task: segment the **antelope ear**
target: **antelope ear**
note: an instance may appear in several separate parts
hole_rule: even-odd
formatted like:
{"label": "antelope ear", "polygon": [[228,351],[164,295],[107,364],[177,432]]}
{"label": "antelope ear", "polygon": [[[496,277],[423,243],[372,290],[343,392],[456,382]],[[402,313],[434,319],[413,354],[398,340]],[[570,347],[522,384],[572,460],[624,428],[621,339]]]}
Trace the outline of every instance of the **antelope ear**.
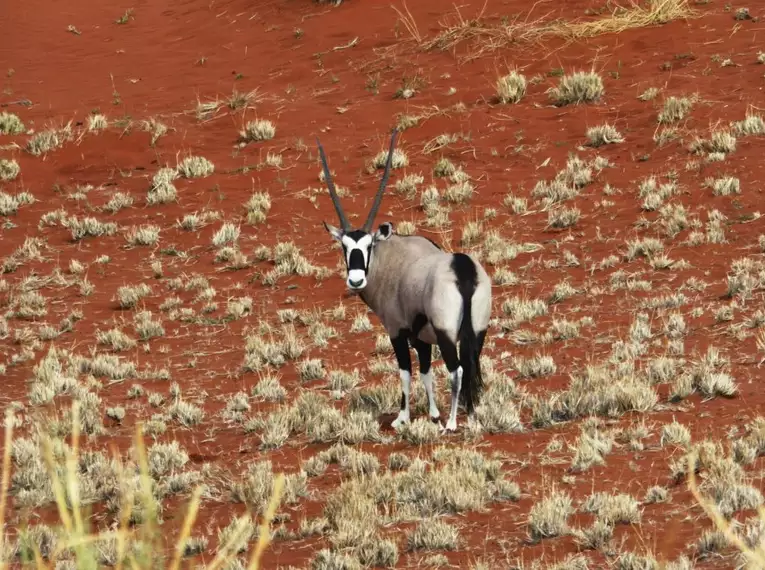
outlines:
{"label": "antelope ear", "polygon": [[375,241],[382,241],[386,240],[393,235],[394,231],[393,224],[389,222],[384,222],[386,223],[381,224],[376,232],[374,237]]}
{"label": "antelope ear", "polygon": [[325,222],[323,222],[325,228],[336,241],[341,241],[343,236],[343,231],[340,229]]}

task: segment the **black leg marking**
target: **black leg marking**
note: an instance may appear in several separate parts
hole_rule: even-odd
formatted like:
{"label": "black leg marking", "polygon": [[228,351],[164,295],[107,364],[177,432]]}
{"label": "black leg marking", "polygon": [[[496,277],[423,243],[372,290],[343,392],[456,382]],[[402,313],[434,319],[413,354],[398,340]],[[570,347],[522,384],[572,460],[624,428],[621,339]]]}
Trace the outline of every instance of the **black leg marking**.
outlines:
{"label": "black leg marking", "polygon": [[432,345],[415,338],[411,340],[412,347],[416,350],[418,357],[420,374],[426,374],[431,370],[432,356]]}
{"label": "black leg marking", "polygon": [[428,324],[428,320],[426,316],[422,313],[418,313],[415,317],[411,329],[411,338],[417,338],[422,329]]}
{"label": "black leg marking", "polygon": [[448,371],[453,373],[459,366],[459,361],[457,347],[448,337],[444,331],[436,329],[435,332],[439,348]]}
{"label": "black leg marking", "polygon": [[[398,364],[400,370],[407,371],[411,376],[411,356],[409,348],[409,335],[404,331],[400,331],[398,336],[396,338],[391,337],[391,341]],[[406,409],[406,400],[407,396],[402,390],[400,407],[401,411]]]}

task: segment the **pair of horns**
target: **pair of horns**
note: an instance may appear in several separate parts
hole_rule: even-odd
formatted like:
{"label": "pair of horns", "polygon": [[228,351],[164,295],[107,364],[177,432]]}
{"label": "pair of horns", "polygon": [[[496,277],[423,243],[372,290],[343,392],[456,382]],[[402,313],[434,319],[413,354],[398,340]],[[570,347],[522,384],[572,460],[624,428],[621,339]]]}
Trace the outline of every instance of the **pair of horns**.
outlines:
{"label": "pair of horns", "polygon": [[[385,168],[380,184],[371,209],[365,222],[362,228],[367,234],[371,230],[377,213],[380,206],[384,191],[388,181],[391,167],[393,154],[398,133],[398,130],[394,128],[392,133],[389,151]],[[344,231],[350,231],[352,228],[347,219],[342,208],[328,165],[324,150],[318,138],[316,140],[319,151],[326,183],[333,203],[341,225]]]}

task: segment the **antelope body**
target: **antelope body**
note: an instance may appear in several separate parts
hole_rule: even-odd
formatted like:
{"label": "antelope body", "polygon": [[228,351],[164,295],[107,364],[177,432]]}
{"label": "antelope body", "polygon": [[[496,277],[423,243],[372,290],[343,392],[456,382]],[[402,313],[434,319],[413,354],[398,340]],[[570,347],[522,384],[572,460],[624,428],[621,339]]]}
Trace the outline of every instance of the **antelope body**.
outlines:
{"label": "antelope body", "polygon": [[485,270],[475,259],[464,253],[447,253],[429,239],[419,236],[399,236],[390,222],[383,223],[372,233],[372,226],[387,183],[397,134],[394,129],[386,165],[380,186],[364,226],[360,229],[353,229],[348,222],[340,204],[322,146],[317,140],[326,182],[340,222],[340,228],[324,223],[326,229],[342,246],[347,269],[346,287],[356,292],[378,317],[388,333],[398,363],[402,390],[400,410],[392,425],[395,429],[410,420],[411,357],[410,346],[417,352],[420,374],[428,399],[430,419],[439,421],[440,415],[434,395],[431,365],[433,345],[438,345],[451,379],[451,410],[445,429],[455,431],[458,404],[461,400],[471,417],[481,397],[482,379],[479,359],[491,314],[491,281]]}

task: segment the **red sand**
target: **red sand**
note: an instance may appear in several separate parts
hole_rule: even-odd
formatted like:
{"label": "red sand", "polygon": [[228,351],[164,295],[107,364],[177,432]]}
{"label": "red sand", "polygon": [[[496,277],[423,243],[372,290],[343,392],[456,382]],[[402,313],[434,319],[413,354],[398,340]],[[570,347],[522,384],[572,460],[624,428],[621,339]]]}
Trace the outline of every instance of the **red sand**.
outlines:
{"label": "red sand", "polygon": [[[3,277],[12,289],[33,270],[44,275],[74,259],[90,264],[87,275],[96,292],[80,298],[76,287],[42,290],[50,300],[46,321],[55,325],[76,306],[85,316],[55,344],[85,354],[95,343],[95,333],[124,318],[129,333],[132,315],[117,310],[113,297],[118,286],[148,281],[155,291],[140,305],[154,312],[170,293],[163,283],[180,275],[202,274],[211,281],[222,309],[228,297],[250,295],[255,302],[252,316],[220,326],[199,327],[164,319],[165,336],[152,341],[150,353],[139,348],[124,354],[140,367],[169,368],[189,399],[202,394],[208,416],[199,431],[170,427],[162,440],[178,439],[199,465],[205,461],[240,474],[250,462],[266,457],[289,471],[325,447],[298,442],[268,454],[257,451],[258,438],[219,420],[224,396],[253,387],[258,376],[238,373],[243,355],[243,328],[274,320],[277,308],[333,308],[343,297],[343,280],[288,277],[271,289],[259,284],[268,262],[238,271],[222,271],[210,241],[221,221],[196,232],[182,231],[174,223],[185,214],[208,208],[237,223],[252,190],[268,190],[273,204],[264,226],[242,226],[241,250],[250,255],[257,246],[293,240],[313,264],[335,268],[339,258],[320,222],[335,220],[329,198],[322,193],[314,207],[301,192],[308,187],[321,188],[313,137],[320,136],[339,184],[352,189],[345,210],[364,216],[378,181],[364,171],[369,159],[383,147],[398,114],[463,103],[467,110],[435,116],[402,134],[400,146],[409,152],[408,173],[422,172],[428,185],[435,160],[442,155],[463,166],[477,184],[468,207],[454,207],[450,232],[417,231],[456,248],[464,224],[492,206],[499,215],[483,226],[499,229],[507,240],[543,243],[544,250],[519,256],[505,266],[521,277],[520,285],[495,289],[497,316],[504,297],[546,297],[564,276],[576,287],[609,287],[609,275],[618,268],[653,281],[651,296],[675,290],[691,276],[709,284],[680,309],[691,329],[684,346],[689,357],[711,345],[726,351],[739,387],[737,398],[704,401],[696,394],[667,411],[626,416],[618,425],[644,421],[653,428],[642,453],[616,447],[603,466],[584,471],[566,490],[579,499],[596,490],[619,489],[640,498],[656,483],[672,488],[671,504],[646,506],[640,527],[618,527],[615,536],[621,551],[651,552],[659,559],[676,559],[709,525],[683,484],[670,481],[668,449],[657,447],[660,426],[674,417],[691,428],[695,438],[724,439],[730,425],[742,427],[764,408],[754,335],[737,342],[712,315],[721,304],[731,260],[754,254],[763,225],[747,218],[762,208],[763,138],[743,137],[727,160],[686,171],[692,133],[707,137],[712,127],[741,119],[762,97],[764,67],[755,61],[762,23],[737,20],[719,4],[695,5],[700,17],[572,43],[514,44],[466,62],[466,44],[453,53],[417,49],[388,2],[348,1],[337,7],[305,1],[139,2],[127,24],[116,24],[128,4],[74,0],[53,11],[45,2],[10,2],[1,19],[2,110],[17,113],[29,129],[82,121],[96,108],[112,121],[106,133],[88,134],[39,159],[12,147],[0,151],[0,158],[16,158],[23,172],[17,181],[3,184],[4,192],[30,191],[38,201],[9,217],[0,242],[0,257],[6,257],[30,235],[46,240],[45,262],[30,263]],[[521,463],[513,478],[525,493],[521,501],[454,518],[464,540],[459,552],[446,554],[453,565],[477,557],[554,561],[576,550],[570,537],[525,544],[527,511],[553,482],[560,482],[569,461],[542,466],[536,458],[554,435],[572,443],[579,433],[578,421],[548,429],[485,438],[483,445]],[[680,194],[671,200],[699,213],[716,208],[727,217],[727,243],[689,246],[667,239],[668,256],[690,262],[691,269],[656,271],[641,259],[602,271],[590,271],[603,257],[623,252],[626,240],[657,234],[634,224],[657,213],[641,211],[636,184],[649,175],[663,176],[673,170],[679,174]],[[489,338],[488,355],[529,356],[539,352],[554,354],[558,372],[548,377],[517,383],[536,395],[566,388],[571,374],[589,360],[605,356],[616,338],[625,338],[644,292],[578,295],[523,328],[545,332],[555,317],[592,315],[596,323],[578,338],[547,347],[514,345],[508,338]],[[572,202],[583,214],[573,230],[548,231],[546,211],[518,217],[501,203],[508,190],[527,198],[538,179],[552,179],[572,151],[587,159],[601,154],[613,163]],[[143,198],[155,171],[187,153],[203,155],[216,165],[211,177],[177,183],[179,203],[147,207]],[[599,103],[556,108],[550,105],[545,90],[558,82],[554,71],[593,68],[603,75],[606,93]],[[380,325],[372,333],[349,334],[350,320],[332,324],[342,336],[325,349],[309,350],[329,367],[366,368]],[[65,227],[37,228],[41,214],[60,208],[80,217],[92,214],[119,223],[117,235],[72,243]],[[693,94],[702,98],[681,126],[684,139],[659,147],[652,140],[662,96]],[[104,405],[124,405],[129,412],[121,426],[106,419],[109,434],[91,445],[128,444],[136,421],[151,416],[125,399],[130,381],[100,390]],[[544,75],[517,106],[493,103],[495,79],[515,66],[527,76]],[[306,565],[323,541],[311,540],[272,544],[263,567]],[[244,113],[225,108],[201,122],[193,115],[196,103],[256,89],[262,98]],[[421,0],[408,6],[423,38],[433,38],[443,17],[454,18],[453,8],[435,0]],[[2,401],[24,400],[33,364],[46,353],[45,342],[32,361],[6,368]],[[315,515],[341,476],[332,469],[309,483],[314,497],[291,511],[293,529],[304,514]],[[528,19],[582,19],[598,2],[537,3]],[[423,220],[418,203],[405,200],[390,188],[378,220]],[[197,532],[225,525],[241,508],[222,499],[205,501]],[[274,140],[236,148],[239,129],[253,118],[269,118],[277,128]],[[126,249],[122,230],[147,222],[163,228],[158,247]],[[584,148],[586,128],[605,122],[614,123],[627,141],[595,150]],[[171,128],[152,149],[148,133],[114,124],[158,117]],[[741,195],[713,197],[703,180],[724,174],[740,178]],[[527,1],[488,2],[484,17],[528,15]],[[114,215],[94,213],[117,190],[134,194],[135,205]],[[443,132],[470,135],[439,153],[423,154],[421,146]],[[410,101],[392,98],[404,78],[418,76],[425,84]],[[562,259],[556,243],[578,255],[582,266],[545,269],[543,262]],[[173,499],[165,511],[168,530],[179,526],[184,504]],[[282,153],[283,168],[241,169],[264,161],[267,153]],[[291,396],[300,385],[293,365],[279,371]],[[84,203],[67,199],[66,194],[85,183],[95,186]],[[738,323],[763,304],[761,291],[734,316]],[[697,568],[731,567],[731,558],[698,560]],[[416,566],[422,555],[404,553],[402,538],[400,568]],[[480,13],[482,1],[459,5],[466,20]],[[636,99],[649,86],[663,89],[652,103]],[[6,341],[0,350],[4,363],[21,348]],[[164,279],[152,279],[151,261],[162,259]],[[140,381],[147,390],[168,390],[166,381]],[[0,143],[24,146],[27,136],[0,137]],[[358,300],[345,300],[350,318],[363,308]],[[384,459],[394,448],[363,445]],[[112,261],[99,270],[93,259],[106,252]],[[606,564],[603,555],[588,553],[595,568]],[[163,253],[172,248],[187,252],[179,261]],[[608,197],[601,192],[605,182],[622,192]],[[654,330],[660,330],[663,311],[653,311]],[[705,308],[699,319],[688,316],[693,307]],[[365,89],[376,76],[379,94]],[[251,416],[270,407],[255,403]],[[11,332],[26,323],[10,320]]]}

